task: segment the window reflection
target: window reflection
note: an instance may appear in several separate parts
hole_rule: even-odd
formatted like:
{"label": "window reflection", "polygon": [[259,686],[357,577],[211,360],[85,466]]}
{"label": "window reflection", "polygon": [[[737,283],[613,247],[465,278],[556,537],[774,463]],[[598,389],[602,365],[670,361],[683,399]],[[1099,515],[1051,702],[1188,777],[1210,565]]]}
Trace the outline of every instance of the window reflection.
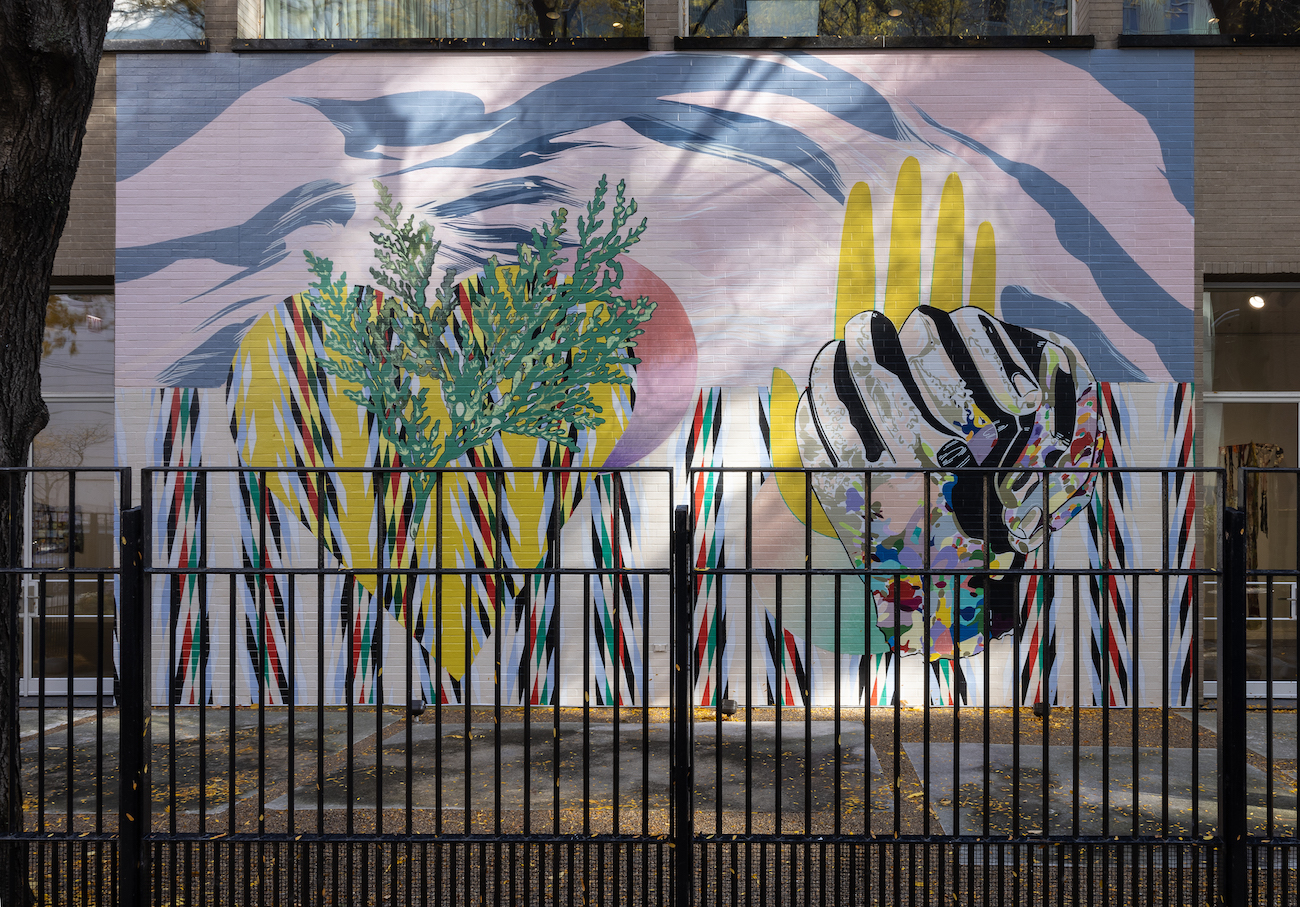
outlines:
{"label": "window reflection", "polygon": [[105,294],[52,294],[48,301],[41,367],[42,391],[45,395],[64,393],[112,393],[114,373],[113,366],[115,324],[113,296]]}
{"label": "window reflection", "polygon": [[41,362],[42,390],[51,419],[32,444],[32,465],[40,470],[31,476],[32,516],[31,539],[33,566],[54,569],[64,566],[113,566],[116,480],[111,476],[73,475],[68,471],[86,467],[113,467],[114,414],[113,405],[115,320],[114,299],[109,294],[52,294],[48,301]]}
{"label": "window reflection", "polygon": [[112,295],[64,293],[49,297],[42,351],[42,391],[51,418],[32,445],[27,530],[29,563],[33,570],[26,584],[20,630],[23,640],[23,694],[65,695],[70,687],[78,695],[91,693],[99,683],[94,678],[112,677],[115,618],[114,581],[111,574],[67,572],[69,567],[81,570],[112,569],[117,559],[116,517],[119,491],[117,474],[81,472],[77,469],[114,466],[114,307]]}
{"label": "window reflection", "polygon": [[1190,35],[1292,35],[1300,31],[1300,5],[1290,0],[1124,0],[1124,33],[1131,34]]}
{"label": "window reflection", "polygon": [[204,38],[204,0],[114,0],[107,36],[110,40],[194,40]]}
{"label": "window reflection", "polygon": [[[1208,390],[1216,392],[1255,391],[1300,391],[1300,370],[1296,366],[1295,348],[1300,336],[1300,289],[1233,289],[1211,291],[1207,346],[1208,357],[1206,373],[1210,380]],[[1257,307],[1251,304],[1252,297],[1263,303]]]}
{"label": "window reflection", "polygon": [[644,0],[380,0],[265,0],[264,38],[329,39],[376,38],[486,38],[531,39],[644,36]]}
{"label": "window reflection", "polygon": [[31,538],[33,566],[42,569],[59,569],[63,567],[111,567],[114,562],[115,544],[114,521],[116,493],[116,474],[74,473],[75,468],[113,466],[113,402],[109,400],[81,402],[47,401],[51,420],[33,443],[32,462],[37,471],[32,474],[32,525]]}
{"label": "window reflection", "polygon": [[1053,35],[1069,33],[1069,0],[690,0],[692,36],[797,36],[802,35],[888,37]]}

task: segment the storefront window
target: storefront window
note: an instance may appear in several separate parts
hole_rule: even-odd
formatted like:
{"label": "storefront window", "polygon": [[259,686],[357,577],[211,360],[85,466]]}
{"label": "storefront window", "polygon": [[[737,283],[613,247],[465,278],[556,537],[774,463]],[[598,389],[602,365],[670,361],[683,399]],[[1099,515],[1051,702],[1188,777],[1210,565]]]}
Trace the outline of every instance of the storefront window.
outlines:
{"label": "storefront window", "polygon": [[1124,0],[1124,33],[1130,34],[1179,35],[1292,35],[1300,33],[1300,5],[1288,0]]}
{"label": "storefront window", "polygon": [[[1239,285],[1208,288],[1204,301],[1205,328],[1203,465],[1227,470],[1226,488],[1206,487],[1206,553],[1213,558],[1218,506],[1245,506],[1247,522],[1247,568],[1252,571],[1295,570],[1297,545],[1297,484],[1295,474],[1256,475],[1241,483],[1239,467],[1300,467],[1300,362],[1293,353],[1300,330],[1300,287]],[[1248,687],[1260,692],[1270,669],[1273,680],[1293,685],[1297,679],[1297,584],[1283,575],[1270,582],[1253,573],[1247,589],[1247,655]],[[1209,586],[1205,598],[1206,680],[1215,680],[1216,590]]]}
{"label": "storefront window", "polygon": [[196,40],[204,38],[204,0],[115,0],[107,34],[108,40]]}
{"label": "storefront window", "polygon": [[1067,0],[885,0],[690,0],[691,36],[796,36],[885,37],[1065,35],[1069,29],[1069,5]]}
{"label": "storefront window", "polygon": [[644,0],[378,0],[264,0],[264,38],[312,39],[465,38],[546,39],[557,38],[644,36]]}

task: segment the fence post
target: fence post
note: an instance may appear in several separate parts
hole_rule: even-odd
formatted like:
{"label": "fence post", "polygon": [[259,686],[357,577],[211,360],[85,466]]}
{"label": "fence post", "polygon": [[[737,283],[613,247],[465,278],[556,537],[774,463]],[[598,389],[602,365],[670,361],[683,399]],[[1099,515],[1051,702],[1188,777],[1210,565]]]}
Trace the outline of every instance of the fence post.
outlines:
{"label": "fence post", "polygon": [[692,699],[694,675],[692,653],[693,596],[690,569],[691,539],[689,506],[680,504],[675,508],[672,541],[673,623],[674,748],[672,762],[673,840],[675,874],[674,907],[692,907],[694,891],[694,861]]}
{"label": "fence post", "polygon": [[1246,569],[1247,557],[1246,516],[1243,510],[1225,508],[1222,544],[1223,574],[1217,606],[1217,756],[1219,845],[1217,903],[1224,905],[1247,904],[1246,795],[1247,760],[1246,755]]}
{"label": "fence post", "polygon": [[119,699],[120,729],[119,859],[118,874],[120,889],[119,903],[129,905],[148,904],[150,888],[150,862],[144,839],[150,827],[150,733],[147,696],[147,662],[149,654],[149,627],[144,591],[144,566],[143,515],[140,507],[122,511],[121,518],[120,682]]}

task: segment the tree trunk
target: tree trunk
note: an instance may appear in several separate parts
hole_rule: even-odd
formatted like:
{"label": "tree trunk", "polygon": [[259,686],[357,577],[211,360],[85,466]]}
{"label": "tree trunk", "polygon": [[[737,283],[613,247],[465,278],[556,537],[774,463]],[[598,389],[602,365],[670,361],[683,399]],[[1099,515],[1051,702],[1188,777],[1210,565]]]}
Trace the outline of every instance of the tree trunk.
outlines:
{"label": "tree trunk", "polygon": [[[79,162],[86,123],[90,111],[112,0],[0,0],[0,467],[24,466],[28,447],[49,418],[40,393],[40,357],[49,288],[56,250],[68,213],[71,188]],[[21,578],[4,573],[0,577],[0,723],[0,819],[10,835],[22,830],[17,713],[17,615]],[[22,482],[0,475],[0,566],[14,566],[23,546],[21,519]],[[25,849],[12,846],[0,854],[0,898],[9,903],[34,900],[28,881]]]}

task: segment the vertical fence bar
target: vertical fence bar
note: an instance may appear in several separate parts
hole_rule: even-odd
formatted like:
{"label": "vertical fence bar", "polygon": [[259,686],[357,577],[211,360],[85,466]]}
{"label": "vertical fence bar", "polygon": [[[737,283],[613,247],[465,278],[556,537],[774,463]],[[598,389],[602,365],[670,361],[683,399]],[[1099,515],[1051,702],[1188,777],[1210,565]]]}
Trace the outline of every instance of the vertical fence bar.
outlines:
{"label": "vertical fence bar", "polygon": [[[8,624],[8,637],[10,645],[7,682],[10,695],[8,704],[9,736],[5,741],[9,791],[22,790],[21,765],[21,734],[19,704],[21,665],[20,625],[19,612],[24,606],[23,580],[20,574],[9,577]],[[26,474],[15,470],[1,477],[8,483],[7,496],[9,512],[3,515],[7,532],[8,566],[21,565],[21,543]],[[0,852],[1,878],[4,882],[3,897],[15,901],[17,888],[25,882],[21,870],[28,856],[16,845],[11,845]],[[22,797],[13,796],[4,819],[4,830],[11,835],[23,829]]]}
{"label": "vertical fence bar", "polygon": [[122,904],[145,904],[150,890],[149,853],[142,842],[150,824],[149,773],[149,719],[147,713],[146,683],[148,674],[149,645],[147,604],[143,592],[144,550],[144,520],[141,508],[133,508],[121,512],[121,615],[120,642],[121,660],[120,753],[121,765],[119,803],[119,876]]}
{"label": "vertical fence bar", "polygon": [[1225,508],[1223,538],[1223,586],[1218,602],[1218,796],[1219,854],[1217,903],[1224,905],[1247,904],[1246,789],[1247,762],[1246,753],[1246,564],[1247,560],[1246,519],[1244,510]]}
{"label": "vertical fence bar", "polygon": [[693,608],[692,584],[690,578],[690,510],[686,504],[675,507],[672,540],[672,562],[674,645],[673,691],[675,734],[672,766],[673,832],[675,876],[674,907],[692,907],[694,892],[694,849],[692,719],[692,692],[694,675],[691,636]]}

